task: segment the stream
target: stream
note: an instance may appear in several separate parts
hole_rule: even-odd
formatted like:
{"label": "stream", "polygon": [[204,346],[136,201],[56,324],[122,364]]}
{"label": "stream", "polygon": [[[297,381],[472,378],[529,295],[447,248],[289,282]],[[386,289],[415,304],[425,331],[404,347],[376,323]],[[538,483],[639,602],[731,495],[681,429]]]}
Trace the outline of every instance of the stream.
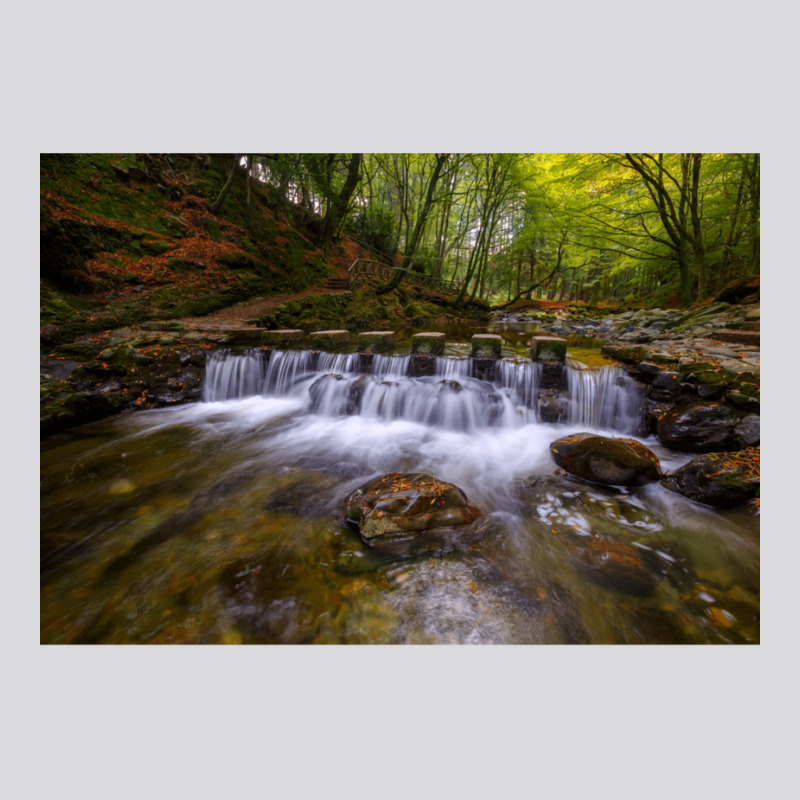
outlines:
{"label": "stream", "polygon": [[[41,539],[41,642],[48,643],[758,643],[759,639],[759,518],[746,510],[717,511],[684,498],[655,483],[632,490],[599,486],[557,475],[548,448],[553,440],[578,431],[637,438],[658,455],[664,471],[678,468],[693,456],[664,449],[654,437],[641,437],[641,388],[618,367],[567,366],[568,417],[562,424],[539,422],[535,406],[539,366],[505,348],[494,382],[471,378],[471,360],[456,349],[438,359],[434,376],[410,378],[407,355],[375,356],[369,375],[361,371],[358,354],[316,354],[305,351],[214,352],[208,359],[203,402],[116,417],[43,441],[40,461]],[[369,480],[386,472],[426,472],[460,487],[483,514],[483,536],[468,546],[408,557],[376,553],[342,519],[343,498]],[[641,555],[640,575],[609,571],[580,557],[581,549],[597,533]]]}

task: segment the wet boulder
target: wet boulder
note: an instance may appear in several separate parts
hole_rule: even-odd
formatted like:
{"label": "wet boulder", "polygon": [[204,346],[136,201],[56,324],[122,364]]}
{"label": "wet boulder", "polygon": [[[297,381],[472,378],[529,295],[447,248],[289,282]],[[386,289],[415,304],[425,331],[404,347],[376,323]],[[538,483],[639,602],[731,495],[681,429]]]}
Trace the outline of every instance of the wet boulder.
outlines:
{"label": "wet boulder", "polygon": [[618,486],[639,486],[661,478],[660,464],[656,456],[645,446],[633,439],[606,437],[583,432],[574,434],[552,442],[550,446],[550,451],[555,462],[568,473],[595,483]]}
{"label": "wet boulder", "polygon": [[363,540],[373,548],[402,553],[428,549],[439,540],[451,540],[453,536],[480,517],[481,512],[469,503],[465,493],[455,485],[443,482],[426,473],[391,473],[371,480],[349,495],[345,502],[344,515],[348,522],[356,526]]}
{"label": "wet boulder", "polygon": [[659,439],[663,445],[673,450],[688,452],[709,452],[734,449],[738,449],[743,446],[735,431],[741,416],[723,404],[699,402],[678,407],[668,412],[658,421],[656,430]]}
{"label": "wet boulder", "polygon": [[759,494],[760,486],[760,448],[755,447],[732,453],[726,452],[708,453],[695,458],[662,480],[664,486],[692,500],[719,508],[726,508],[744,504]]}
{"label": "wet boulder", "polygon": [[737,444],[737,449],[741,449],[755,446],[760,444],[760,416],[756,415],[749,415],[744,417],[739,421],[734,430],[734,437]]}

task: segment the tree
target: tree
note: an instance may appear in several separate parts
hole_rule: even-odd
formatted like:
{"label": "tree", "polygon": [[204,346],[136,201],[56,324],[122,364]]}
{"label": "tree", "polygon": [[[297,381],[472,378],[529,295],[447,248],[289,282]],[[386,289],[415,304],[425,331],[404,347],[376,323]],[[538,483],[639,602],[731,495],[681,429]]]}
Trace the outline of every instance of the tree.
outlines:
{"label": "tree", "polygon": [[233,183],[237,170],[238,172],[241,155],[236,153],[233,157],[233,163],[227,179],[220,193],[214,202],[209,207],[209,209],[212,213],[217,214],[221,208],[224,201]]}
{"label": "tree", "polygon": [[[363,154],[356,153],[351,155],[347,169],[347,175],[341,191],[337,194],[330,190],[328,197],[328,203],[319,238],[319,243],[322,247],[326,247],[332,239],[334,234],[339,228],[348,210],[349,204],[360,178],[359,171]],[[332,186],[329,181],[328,186]]]}
{"label": "tree", "polygon": [[[418,217],[413,231],[406,245],[403,255],[403,269],[410,270],[413,265],[413,260],[416,253],[422,231],[424,227],[432,206],[436,186],[443,167],[448,158],[448,154],[441,154],[436,156],[434,167],[428,183],[423,207]],[[376,290],[377,294],[383,294],[393,290],[399,286],[404,273],[397,269],[391,280]]]}

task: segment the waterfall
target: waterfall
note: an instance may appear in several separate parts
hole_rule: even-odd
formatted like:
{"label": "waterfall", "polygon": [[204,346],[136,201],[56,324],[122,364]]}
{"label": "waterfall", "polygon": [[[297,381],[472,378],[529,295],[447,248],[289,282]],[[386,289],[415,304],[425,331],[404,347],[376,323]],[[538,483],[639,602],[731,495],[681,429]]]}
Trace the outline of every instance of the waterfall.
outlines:
{"label": "waterfall", "polygon": [[240,399],[262,393],[267,375],[267,360],[263,351],[259,350],[249,351],[241,355],[233,356],[226,349],[209,354],[206,364],[206,372],[202,398],[206,402]]}
{"label": "waterfall", "polygon": [[538,393],[541,374],[541,365],[528,359],[514,358],[516,359],[501,359],[498,364],[497,379],[501,387],[510,390],[510,395],[513,401],[517,405],[529,408],[534,408]]}
{"label": "waterfall", "polygon": [[[362,361],[358,353],[340,354],[306,351],[254,350],[235,355],[225,349],[209,355],[202,400],[210,403],[254,396],[299,398],[304,401],[307,412],[329,417],[352,415],[383,421],[406,420],[452,431],[469,432],[491,427],[512,428],[537,421],[537,406],[542,379],[542,365],[523,358],[499,359],[494,383],[471,378],[472,359],[467,357],[438,357],[432,377],[410,377],[411,356],[374,355],[370,374],[361,372]],[[567,422],[572,428],[607,429],[630,434],[639,433],[642,420],[642,388],[619,367],[580,369],[567,365]]]}
{"label": "waterfall", "polygon": [[567,420],[570,425],[581,425],[596,428],[609,428],[626,433],[636,434],[641,426],[642,412],[643,388],[620,367],[612,366],[596,369],[567,368],[567,393],[568,403]]}
{"label": "waterfall", "polygon": [[388,355],[376,354],[373,358],[372,371],[375,376],[397,377],[405,377],[408,373],[410,361],[410,356]]}
{"label": "waterfall", "polygon": [[321,352],[317,366],[317,371],[327,373],[343,374],[353,372],[359,369],[360,360],[359,353],[341,354]]}
{"label": "waterfall", "polygon": [[472,367],[472,359],[469,357],[459,357],[441,356],[437,358],[435,368],[435,374],[447,380],[452,380],[457,381],[464,377],[471,377]]}

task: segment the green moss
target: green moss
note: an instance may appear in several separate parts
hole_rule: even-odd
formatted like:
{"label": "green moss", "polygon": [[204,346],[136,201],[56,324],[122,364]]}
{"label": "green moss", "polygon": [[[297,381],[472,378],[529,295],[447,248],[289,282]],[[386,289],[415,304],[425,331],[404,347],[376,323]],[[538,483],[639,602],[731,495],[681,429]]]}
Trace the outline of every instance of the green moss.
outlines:
{"label": "green moss", "polygon": [[712,370],[706,370],[694,371],[693,376],[700,383],[709,386],[725,386],[732,385],[736,377],[736,373],[721,368],[717,368]]}
{"label": "green moss", "polygon": [[168,260],[167,265],[168,268],[178,273],[196,271],[200,268],[186,260],[174,257]]}
{"label": "green moss", "polygon": [[214,241],[219,241],[223,238],[221,229],[218,221],[214,219],[211,219],[206,223],[205,228],[210,238]]}
{"label": "green moss", "polygon": [[253,271],[259,271],[263,265],[262,260],[255,257],[249,253],[243,250],[223,254],[217,258],[218,263],[231,269],[237,270],[237,269]]}

